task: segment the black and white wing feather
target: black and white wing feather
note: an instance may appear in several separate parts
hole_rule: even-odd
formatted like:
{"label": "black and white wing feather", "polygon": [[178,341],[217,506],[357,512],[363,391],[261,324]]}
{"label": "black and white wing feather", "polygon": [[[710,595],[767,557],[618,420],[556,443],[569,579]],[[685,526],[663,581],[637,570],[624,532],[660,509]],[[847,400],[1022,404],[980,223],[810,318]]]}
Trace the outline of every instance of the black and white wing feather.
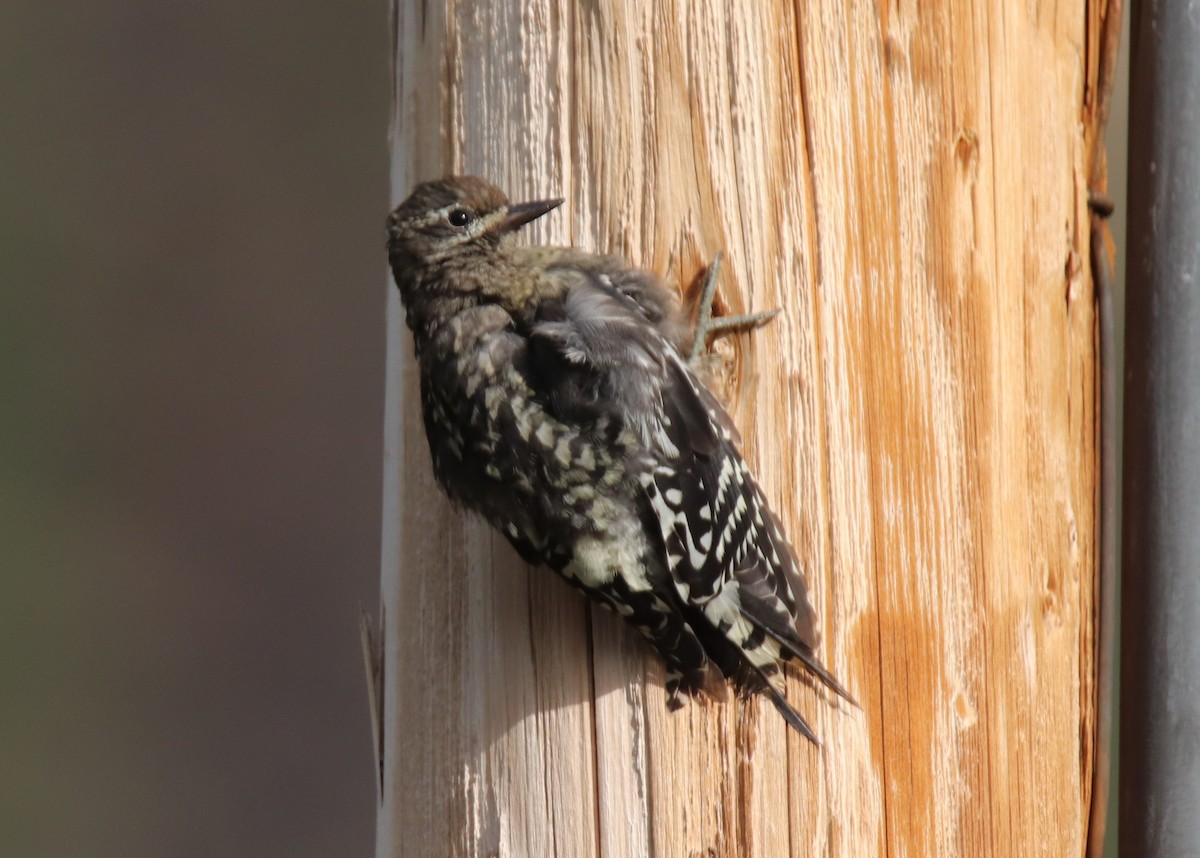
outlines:
{"label": "black and white wing feather", "polygon": [[536,327],[531,341],[552,350],[567,369],[551,394],[553,409],[574,419],[605,416],[618,420],[635,432],[645,461],[636,474],[643,493],[642,520],[654,540],[669,583],[670,603],[701,643],[709,664],[685,665],[680,690],[693,692],[716,671],[742,689],[767,693],[791,725],[815,741],[811,728],[782,696],[781,661],[794,660],[836,693],[850,697],[813,654],[818,639],[803,576],[780,524],[736,447],[739,441],[731,420],[636,300],[640,296],[618,289],[607,275],[587,277],[568,291],[561,305]]}

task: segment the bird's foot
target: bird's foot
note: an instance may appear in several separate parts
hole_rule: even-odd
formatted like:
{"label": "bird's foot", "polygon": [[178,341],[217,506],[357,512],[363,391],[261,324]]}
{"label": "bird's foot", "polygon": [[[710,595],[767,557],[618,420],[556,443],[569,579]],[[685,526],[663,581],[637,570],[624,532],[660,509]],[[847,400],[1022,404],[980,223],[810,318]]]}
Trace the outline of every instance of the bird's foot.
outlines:
{"label": "bird's foot", "polygon": [[736,333],[748,332],[761,327],[776,317],[782,310],[776,310],[743,315],[712,317],[712,307],[716,292],[718,275],[723,254],[718,253],[708,268],[699,276],[704,278],[699,301],[699,310],[693,334],[692,344],[688,357],[689,364],[694,367],[702,362],[710,339]]}

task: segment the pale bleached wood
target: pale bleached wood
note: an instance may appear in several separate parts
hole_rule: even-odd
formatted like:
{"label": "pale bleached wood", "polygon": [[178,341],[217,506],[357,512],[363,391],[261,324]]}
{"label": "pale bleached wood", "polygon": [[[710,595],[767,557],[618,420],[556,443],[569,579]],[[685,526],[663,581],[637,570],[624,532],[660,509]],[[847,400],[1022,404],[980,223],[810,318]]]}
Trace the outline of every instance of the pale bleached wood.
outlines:
{"label": "pale bleached wood", "polygon": [[659,667],[621,624],[590,609],[544,569],[528,573],[482,524],[462,521],[435,492],[417,409],[410,342],[391,294],[383,600],[385,604],[384,777],[379,856],[507,856],[1066,855],[1083,853],[1091,761],[1096,468],[1094,319],[1087,250],[1084,3],[868,3],[810,0],[796,4],[430,0],[398,6],[393,200],[418,180],[460,170],[489,177],[516,197],[565,195],[564,210],[534,225],[531,237],[619,252],[683,285],[720,250],[726,253],[721,300],[730,311],[782,307],[781,319],[755,336],[721,344],[717,380],[745,437],[745,451],[795,539],[825,634],[821,655],[863,704],[856,711],[793,679],[788,693],[826,741],[820,750],[789,732],[770,706],[755,699],[666,711]]}

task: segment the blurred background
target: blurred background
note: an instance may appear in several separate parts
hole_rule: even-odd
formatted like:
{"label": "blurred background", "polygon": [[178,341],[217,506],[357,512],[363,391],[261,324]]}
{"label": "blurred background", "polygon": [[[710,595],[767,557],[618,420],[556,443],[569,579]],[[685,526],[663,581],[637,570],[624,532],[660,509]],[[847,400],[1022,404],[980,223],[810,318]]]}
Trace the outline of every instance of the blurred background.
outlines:
{"label": "blurred background", "polygon": [[389,15],[384,0],[290,3],[6,0],[0,7],[0,702],[0,856],[315,856],[372,854],[375,804],[366,691],[357,631],[358,605],[377,606],[386,277],[382,227],[388,204]]}

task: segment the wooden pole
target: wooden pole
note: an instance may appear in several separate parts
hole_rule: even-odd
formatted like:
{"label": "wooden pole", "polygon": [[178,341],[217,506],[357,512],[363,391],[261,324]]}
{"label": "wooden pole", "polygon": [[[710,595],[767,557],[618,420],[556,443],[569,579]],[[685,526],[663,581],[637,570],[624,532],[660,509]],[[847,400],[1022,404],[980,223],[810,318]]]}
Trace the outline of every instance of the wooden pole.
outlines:
{"label": "wooden pole", "polygon": [[724,345],[720,387],[745,437],[745,451],[786,523],[804,563],[825,635],[820,655],[861,701],[861,711],[836,704],[794,679],[788,693],[826,741],[820,750],[789,732],[771,707],[757,700],[666,711],[660,670],[637,638],[542,569],[529,571],[485,525],[455,513],[435,490],[418,410],[411,346],[391,287],[383,569],[382,784],[377,856],[547,856],[1024,855],[1081,855],[1086,841],[1094,748],[1097,358],[1087,203],[1096,18],[1082,0],[1044,7],[1008,2],[784,3],[396,0],[392,197],[398,202],[416,181],[450,172],[478,173],[516,197],[566,196],[564,210],[533,225],[530,238],[622,253],[682,284],[723,250],[722,302],[729,311],[784,309],[768,329]]}

